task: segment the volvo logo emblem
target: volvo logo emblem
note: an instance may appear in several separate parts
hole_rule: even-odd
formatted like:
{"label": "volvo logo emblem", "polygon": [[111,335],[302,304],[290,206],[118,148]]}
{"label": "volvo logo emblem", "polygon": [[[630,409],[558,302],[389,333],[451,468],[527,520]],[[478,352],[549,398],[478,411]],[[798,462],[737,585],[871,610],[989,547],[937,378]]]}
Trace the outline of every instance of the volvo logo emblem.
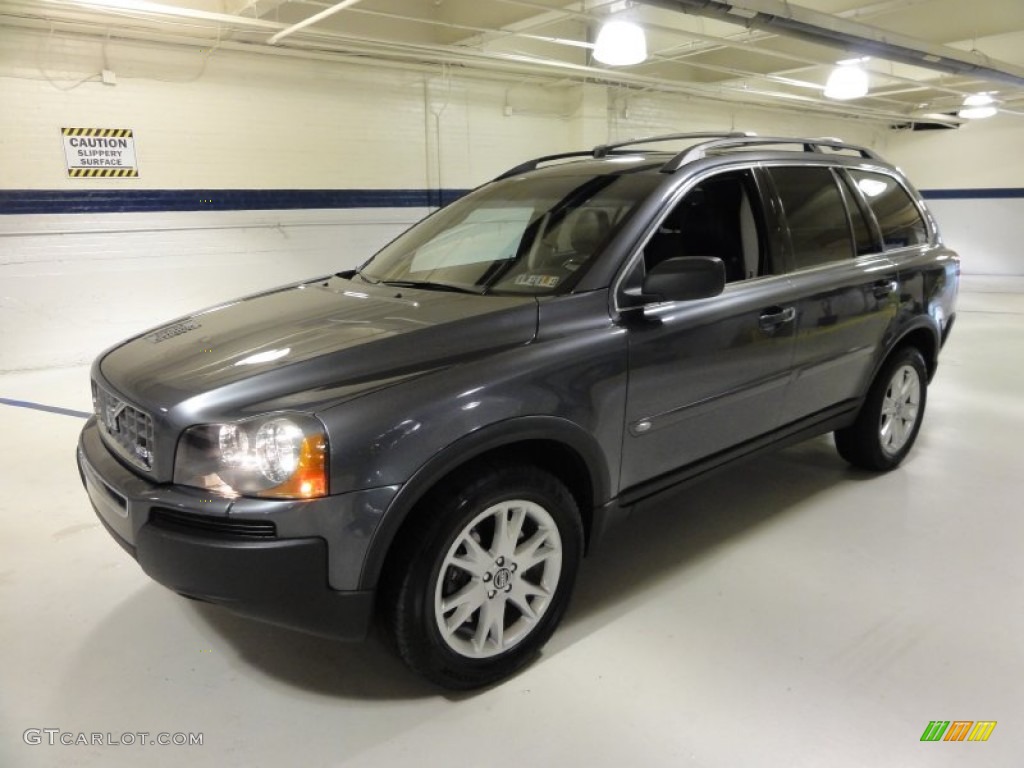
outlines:
{"label": "volvo logo emblem", "polygon": [[509,569],[505,568],[501,568],[494,574],[493,583],[495,588],[501,590],[505,589],[509,584],[511,577],[511,573]]}

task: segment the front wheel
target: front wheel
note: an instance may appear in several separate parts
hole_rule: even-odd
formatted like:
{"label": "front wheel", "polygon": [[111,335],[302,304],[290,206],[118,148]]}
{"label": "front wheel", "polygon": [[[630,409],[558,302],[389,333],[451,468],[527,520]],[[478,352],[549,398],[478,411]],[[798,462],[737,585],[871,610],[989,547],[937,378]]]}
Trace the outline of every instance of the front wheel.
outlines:
{"label": "front wheel", "polygon": [[529,465],[482,469],[472,477],[465,474],[450,489],[432,495],[418,511],[421,519],[405,536],[390,564],[393,589],[385,609],[400,655],[413,670],[445,688],[462,689],[480,687],[509,676],[526,664],[550,637],[568,605],[582,551],[582,528],[576,502],[563,484],[547,472]]}
{"label": "front wheel", "polygon": [[916,439],[923,418],[927,396],[927,369],[923,357],[916,348],[906,347],[893,354],[880,371],[870,389],[856,421],[851,426],[835,431],[835,441],[839,454],[853,465],[869,470],[882,471],[893,469],[903,461]]}

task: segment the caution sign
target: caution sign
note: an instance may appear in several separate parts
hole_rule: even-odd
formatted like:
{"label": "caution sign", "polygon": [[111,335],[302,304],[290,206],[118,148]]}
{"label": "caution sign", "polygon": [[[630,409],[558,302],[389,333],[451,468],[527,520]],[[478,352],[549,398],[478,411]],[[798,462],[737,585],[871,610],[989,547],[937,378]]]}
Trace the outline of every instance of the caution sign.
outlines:
{"label": "caution sign", "polygon": [[132,129],[102,128],[61,128],[68,176],[74,178],[116,178],[139,177]]}

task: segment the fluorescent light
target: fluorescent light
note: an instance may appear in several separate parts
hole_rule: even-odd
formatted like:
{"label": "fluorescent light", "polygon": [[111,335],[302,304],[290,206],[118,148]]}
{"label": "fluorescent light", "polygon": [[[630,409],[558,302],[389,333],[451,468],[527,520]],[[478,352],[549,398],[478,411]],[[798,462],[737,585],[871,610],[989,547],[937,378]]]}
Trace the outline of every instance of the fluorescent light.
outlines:
{"label": "fluorescent light", "polygon": [[857,65],[840,65],[833,70],[829,77],[823,94],[828,98],[839,100],[847,100],[862,97],[868,93],[869,85],[868,73]]}
{"label": "fluorescent light", "polygon": [[979,93],[967,96],[964,100],[963,106],[957,113],[958,117],[966,119],[981,119],[993,116],[997,113],[994,100],[988,93]]}
{"label": "fluorescent light", "polygon": [[643,29],[635,23],[624,21],[609,21],[604,23],[598,34],[593,55],[597,61],[612,66],[625,66],[641,63],[647,59],[647,48],[645,35]]}

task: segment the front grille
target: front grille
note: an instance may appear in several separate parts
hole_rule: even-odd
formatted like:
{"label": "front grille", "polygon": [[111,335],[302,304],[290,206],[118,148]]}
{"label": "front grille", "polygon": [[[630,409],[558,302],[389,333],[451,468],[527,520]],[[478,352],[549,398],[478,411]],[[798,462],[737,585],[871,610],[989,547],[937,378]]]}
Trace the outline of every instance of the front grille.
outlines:
{"label": "front grille", "polygon": [[201,516],[164,508],[154,508],[150,515],[150,523],[158,526],[186,532],[260,539],[276,538],[276,527],[273,522],[236,518]]}
{"label": "front grille", "polygon": [[105,438],[127,461],[144,470],[149,470],[153,467],[155,438],[152,418],[148,414],[110,393],[94,381],[92,385],[94,408],[98,423]]}

